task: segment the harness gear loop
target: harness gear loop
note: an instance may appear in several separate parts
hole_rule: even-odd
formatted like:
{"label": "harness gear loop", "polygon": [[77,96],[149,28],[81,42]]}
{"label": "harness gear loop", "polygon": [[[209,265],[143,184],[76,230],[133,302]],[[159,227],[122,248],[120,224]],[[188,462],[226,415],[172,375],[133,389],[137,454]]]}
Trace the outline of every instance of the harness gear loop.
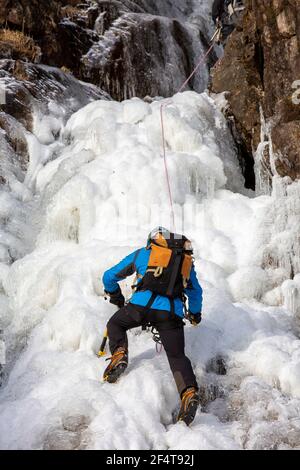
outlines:
{"label": "harness gear loop", "polygon": [[185,294],[183,294],[182,297],[183,306],[184,310],[184,316],[186,319],[187,313],[188,315],[187,302],[187,298]]}
{"label": "harness gear loop", "polygon": [[[163,346],[160,336],[159,332],[158,331],[155,327],[152,327],[151,330],[151,332],[153,336],[153,340],[156,344],[156,351],[159,355],[161,353]],[[160,351],[158,348],[160,345]]]}

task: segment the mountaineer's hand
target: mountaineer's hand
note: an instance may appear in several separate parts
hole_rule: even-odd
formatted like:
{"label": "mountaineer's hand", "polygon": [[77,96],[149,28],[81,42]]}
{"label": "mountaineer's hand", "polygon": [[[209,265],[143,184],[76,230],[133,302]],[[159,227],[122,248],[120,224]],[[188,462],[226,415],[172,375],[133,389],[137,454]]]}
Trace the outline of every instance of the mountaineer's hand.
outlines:
{"label": "mountaineer's hand", "polygon": [[189,311],[187,317],[188,321],[194,326],[196,326],[200,324],[202,320],[202,313],[194,314]]}
{"label": "mountaineer's hand", "polygon": [[105,291],[105,295],[106,293],[108,295],[110,299],[110,303],[117,306],[119,308],[123,308],[125,305],[125,299],[119,286],[117,290],[118,291],[116,291],[112,293]]}

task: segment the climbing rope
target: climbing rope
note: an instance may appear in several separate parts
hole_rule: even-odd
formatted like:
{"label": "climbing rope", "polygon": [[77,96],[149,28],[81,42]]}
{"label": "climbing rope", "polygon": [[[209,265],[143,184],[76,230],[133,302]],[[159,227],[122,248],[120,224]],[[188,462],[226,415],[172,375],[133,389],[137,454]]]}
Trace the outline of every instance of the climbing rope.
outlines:
{"label": "climbing rope", "polygon": [[[164,103],[160,105],[160,111],[161,128],[162,144],[164,165],[168,190],[170,207],[170,211],[172,228],[171,227],[172,232],[176,232],[175,216],[174,205],[171,186],[167,160],[167,151],[165,131],[164,116],[164,111],[166,107],[170,105],[173,101],[171,99]],[[194,69],[190,75],[180,87],[177,93],[181,93],[203,64],[213,49],[214,47],[215,40],[214,36],[211,41],[211,44],[205,55],[201,55],[200,59]]]}
{"label": "climbing rope", "polygon": [[170,103],[165,103],[160,106],[161,129],[162,135],[163,155],[165,171],[168,190],[170,207],[171,215],[171,231],[175,233],[176,232],[175,219],[175,214],[173,200],[169,174],[167,161],[166,148],[165,130],[164,121],[164,108]]}

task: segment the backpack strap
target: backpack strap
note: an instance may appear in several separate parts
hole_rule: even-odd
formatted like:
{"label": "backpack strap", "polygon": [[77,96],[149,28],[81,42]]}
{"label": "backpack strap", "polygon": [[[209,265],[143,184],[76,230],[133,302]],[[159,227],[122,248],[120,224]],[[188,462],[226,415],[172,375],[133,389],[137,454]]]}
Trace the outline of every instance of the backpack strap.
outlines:
{"label": "backpack strap", "polygon": [[[138,285],[138,281],[143,278],[143,276],[137,273],[134,282],[132,286],[131,286],[133,293],[137,291]],[[142,249],[139,249],[135,254],[132,264],[134,268],[134,271],[137,271],[136,266],[136,262],[140,253]]]}
{"label": "backpack strap", "polygon": [[151,308],[157,296],[157,294],[153,293],[152,293],[151,297],[148,302],[146,306],[146,308]]}
{"label": "backpack strap", "polygon": [[172,298],[169,299],[170,303],[170,311],[171,319],[172,319],[176,318],[175,309],[175,300]]}
{"label": "backpack strap", "polygon": [[174,294],[173,293],[177,278],[180,267],[180,265],[182,261],[182,253],[177,253],[174,262],[174,264],[171,277],[168,288],[166,294],[169,298],[170,297]]}

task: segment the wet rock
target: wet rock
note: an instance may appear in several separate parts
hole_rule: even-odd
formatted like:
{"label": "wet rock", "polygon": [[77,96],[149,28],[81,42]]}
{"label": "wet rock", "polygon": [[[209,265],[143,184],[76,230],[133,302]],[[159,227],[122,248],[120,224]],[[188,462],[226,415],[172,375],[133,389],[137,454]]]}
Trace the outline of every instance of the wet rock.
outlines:
{"label": "wet rock", "polygon": [[213,358],[207,363],[206,368],[206,374],[202,378],[199,388],[200,400],[201,405],[204,411],[206,411],[210,405],[218,400],[223,400],[226,395],[226,380],[223,379],[227,374],[227,368],[225,358],[219,354]]}
{"label": "wet rock", "polygon": [[0,146],[1,150],[0,159],[0,184],[4,185],[8,184],[11,180],[15,182],[15,179],[22,182],[24,179],[24,171],[21,170],[27,165],[28,161],[27,154],[23,155],[18,155],[14,150],[10,144],[10,139],[8,135],[4,130],[0,128]]}
{"label": "wet rock", "polygon": [[57,40],[60,45],[64,45],[64,53],[60,50],[56,51],[49,51],[49,57],[48,61],[50,64],[54,64],[59,67],[65,66],[74,73],[74,75],[81,79],[80,72],[82,55],[86,53],[92,46],[98,37],[94,32],[83,27],[68,19],[65,19],[59,23],[57,29]]}
{"label": "wet rock", "polygon": [[225,376],[227,373],[227,368],[225,359],[220,355],[219,355],[210,360],[207,365],[206,368],[207,373],[214,373],[218,375]]}
{"label": "wet rock", "polygon": [[[195,38],[194,34],[188,27],[177,20],[165,18],[162,22],[161,17],[149,15],[140,16],[131,13],[122,15],[106,32],[104,36],[91,49],[83,59],[83,65],[81,72],[84,78],[91,81],[107,91],[114,99],[121,100],[136,96],[143,97],[147,95],[153,96],[157,95],[168,96],[174,94],[194,68],[195,57],[199,57],[202,49],[200,38]],[[190,83],[190,87],[199,91],[204,90],[208,76],[206,66]]]}
{"label": "wet rock", "polygon": [[63,428],[67,431],[72,432],[76,432],[84,430],[87,428],[90,422],[89,418],[83,415],[77,415],[73,416],[67,416],[63,418]]}
{"label": "wet rock", "polygon": [[300,149],[299,131],[300,111],[300,106],[293,98],[295,81],[300,80],[300,0],[285,2],[281,0],[273,0],[255,1],[245,0],[246,12],[241,23],[229,39],[225,51],[225,57],[214,67],[212,79],[212,91],[217,92],[229,91],[227,96],[230,106],[231,112],[235,120],[237,130],[249,154],[253,154],[257,148],[261,138],[261,125],[260,108],[262,108],[264,116],[273,127],[272,136],[274,147],[274,156],[268,150],[265,160],[269,170],[272,166],[271,158],[275,158],[275,168],[280,176],[289,176],[294,180],[300,177],[299,153]]}
{"label": "wet rock", "polygon": [[215,382],[212,382],[208,381],[208,382],[200,385],[199,389],[200,401],[202,409],[205,411],[208,405],[218,399],[224,397],[225,393],[223,388],[222,385]]}
{"label": "wet rock", "polygon": [[34,132],[34,113],[40,113],[44,116],[53,115],[64,122],[76,111],[90,102],[97,99],[110,99],[107,95],[99,89],[93,86],[79,82],[73,76],[58,69],[29,63],[21,61],[7,60],[0,60],[0,81],[5,90],[4,103],[0,105],[0,136],[2,152],[0,162],[0,173],[3,183],[7,182],[7,173],[14,173],[22,181],[21,173],[26,171],[28,163],[27,132]]}
{"label": "wet rock", "polygon": [[67,431],[59,429],[51,430],[46,437],[45,442],[44,440],[43,450],[77,450],[80,445],[81,441],[81,437],[80,433]]}
{"label": "wet rock", "polygon": [[300,119],[294,121],[281,123],[276,126],[275,127],[272,132],[272,139],[275,152],[277,156],[276,167],[279,175],[283,177],[288,175],[295,179],[300,177]]}
{"label": "wet rock", "polygon": [[[81,75],[85,80],[89,80],[103,88],[115,99],[120,100],[137,96],[142,98],[146,96],[169,96],[175,93],[193,69],[197,60],[207,45],[208,31],[201,25],[198,30],[195,24],[189,24],[188,17],[193,11],[193,4],[188,0],[182,2],[182,8],[168,0],[164,2],[138,0],[131,2],[124,0],[98,1],[99,13],[94,29],[100,34],[99,39],[82,59]],[[208,78],[207,69],[204,65],[190,84],[190,88],[200,92],[205,88]]]}
{"label": "wet rock", "polygon": [[[59,0],[42,1],[36,0],[16,0],[10,1],[4,0],[0,9],[0,25],[5,25],[10,31],[21,31],[34,40],[36,47],[39,47],[41,52],[41,62],[60,67],[70,62],[70,55],[75,58],[73,47],[78,55],[73,65],[74,71],[78,69],[78,58],[87,51],[91,44],[89,38],[91,33],[85,29],[91,26],[88,21],[84,21],[90,15],[85,11],[89,9],[89,2],[74,0],[69,1]],[[11,56],[11,58],[24,58]],[[77,7],[81,3],[81,8]]]}
{"label": "wet rock", "polygon": [[[40,2],[36,0],[15,0],[2,2],[0,9],[0,25],[6,25],[9,31],[23,33],[32,41],[37,50],[34,61],[31,53],[19,55],[0,42],[0,49],[6,50],[5,57],[45,63],[57,67],[64,67],[70,70],[75,77],[91,82],[104,89],[116,99],[121,100],[135,95],[139,97],[160,95],[165,96],[173,95],[193,69],[197,59],[207,44],[210,32],[206,24],[189,23],[189,16],[192,15],[194,6],[192,0],[184,0],[181,7],[168,0],[161,1],[129,0],[68,1],[54,0],[47,2]],[[201,92],[206,86],[208,78],[207,67],[203,66],[200,72],[190,83],[190,88]]]}
{"label": "wet rock", "polygon": [[18,161],[18,165],[22,171],[26,171],[28,163],[28,147],[26,137],[26,131],[25,127],[12,116],[3,112],[0,112],[0,128],[2,128],[4,132],[4,135],[8,144]]}

